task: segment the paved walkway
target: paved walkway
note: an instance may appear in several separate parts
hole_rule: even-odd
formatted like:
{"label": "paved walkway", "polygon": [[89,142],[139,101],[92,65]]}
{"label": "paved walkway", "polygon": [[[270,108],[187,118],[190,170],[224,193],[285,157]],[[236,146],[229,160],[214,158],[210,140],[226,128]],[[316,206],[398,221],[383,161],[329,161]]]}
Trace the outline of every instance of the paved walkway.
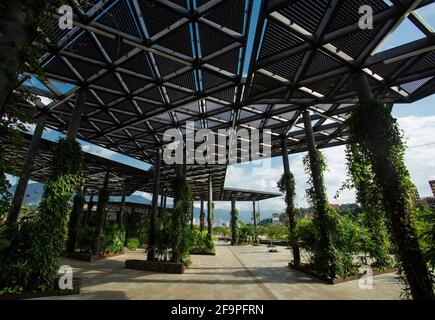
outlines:
{"label": "paved walkway", "polygon": [[90,263],[66,259],[63,263],[74,267],[75,276],[82,278],[82,287],[80,295],[61,297],[53,297],[49,299],[205,299],[240,299],[244,300],[263,299],[400,299],[400,285],[393,274],[374,276],[373,289],[369,290],[363,290],[358,287],[358,280],[335,285],[329,285],[317,280],[297,271],[290,270],[287,266],[290,253],[283,247],[279,247],[279,253],[269,253],[267,246],[239,246],[233,247],[223,244],[217,244],[217,256],[191,256],[193,263],[190,269],[184,275],[165,274],[124,269],[124,260],[129,259],[141,259],[145,257],[143,250],[127,253],[123,255]]}

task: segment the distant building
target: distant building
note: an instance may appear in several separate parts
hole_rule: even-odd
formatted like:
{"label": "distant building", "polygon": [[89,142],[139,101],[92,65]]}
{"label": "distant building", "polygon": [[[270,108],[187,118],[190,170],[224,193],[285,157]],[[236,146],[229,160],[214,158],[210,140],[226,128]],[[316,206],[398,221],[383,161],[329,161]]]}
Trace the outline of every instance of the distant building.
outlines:
{"label": "distant building", "polygon": [[313,209],[311,208],[300,208],[300,212],[302,217],[312,217],[314,213]]}
{"label": "distant building", "polygon": [[280,223],[280,214],[276,213],[273,213],[272,216],[272,224],[275,225],[279,225]]}
{"label": "distant building", "polygon": [[416,204],[418,205],[422,205],[422,201],[419,193],[417,188],[414,186],[412,190],[412,193]]}
{"label": "distant building", "polygon": [[430,207],[435,209],[435,197],[426,197],[421,199],[421,205],[425,207]]}
{"label": "distant building", "polygon": [[430,182],[429,180],[429,184],[431,188],[433,195],[434,198],[435,196],[435,180],[431,180]]}
{"label": "distant building", "polygon": [[333,209],[337,212],[339,212],[341,210],[341,206],[338,204],[330,204]]}

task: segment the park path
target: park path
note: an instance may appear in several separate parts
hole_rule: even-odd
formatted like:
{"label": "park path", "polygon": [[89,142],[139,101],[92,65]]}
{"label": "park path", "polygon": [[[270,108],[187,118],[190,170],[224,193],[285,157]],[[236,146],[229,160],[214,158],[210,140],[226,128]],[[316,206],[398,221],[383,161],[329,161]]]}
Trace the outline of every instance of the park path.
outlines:
{"label": "park path", "polygon": [[269,253],[267,246],[237,246],[233,247],[219,242],[216,247],[217,256],[191,256],[192,262],[191,268],[185,273],[181,275],[158,273],[124,269],[124,260],[129,259],[143,259],[145,255],[143,250],[133,251],[127,251],[126,254],[91,263],[65,259],[63,263],[74,267],[74,276],[82,278],[82,286],[80,295],[61,297],[52,297],[48,299],[163,299],[224,300],[291,299],[398,299],[400,295],[400,286],[393,273],[374,277],[373,290],[363,290],[358,287],[358,281],[352,281],[336,285],[329,285],[296,271],[290,270],[287,266],[290,256],[290,251],[281,246],[278,253]]}

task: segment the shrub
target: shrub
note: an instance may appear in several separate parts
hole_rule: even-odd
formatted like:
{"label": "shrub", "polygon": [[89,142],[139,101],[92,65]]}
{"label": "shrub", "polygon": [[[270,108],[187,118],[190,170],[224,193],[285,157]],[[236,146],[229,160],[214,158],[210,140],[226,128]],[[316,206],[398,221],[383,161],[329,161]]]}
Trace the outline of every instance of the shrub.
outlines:
{"label": "shrub", "polygon": [[[350,218],[346,217],[342,217],[335,214],[334,219],[336,219],[335,226],[332,231],[332,242],[334,253],[336,260],[336,278],[341,278],[350,275],[357,274],[359,265],[354,260],[354,255],[366,252],[370,244],[370,236],[367,229],[360,226]],[[308,254],[308,263],[315,268],[317,256],[321,248],[318,240],[319,232],[314,219],[310,218],[303,218],[297,221],[295,232],[296,240],[299,244]]]}
{"label": "shrub", "polygon": [[140,242],[138,238],[128,238],[127,241],[127,247],[132,250],[134,250],[138,248],[139,248],[140,244]]}
{"label": "shrub", "polygon": [[215,250],[213,240],[208,237],[208,235],[207,231],[201,231],[195,228],[191,230],[190,231],[186,239],[187,245],[188,245],[190,249],[189,251],[193,253],[201,254],[214,254]]}
{"label": "shrub", "polygon": [[109,224],[105,226],[103,233],[101,237],[101,251],[104,253],[110,253],[110,254],[122,252],[124,247],[125,232],[121,231],[120,230],[117,224]]}
{"label": "shrub", "polygon": [[435,210],[430,208],[424,208],[426,209],[419,210],[416,216],[416,225],[419,242],[425,260],[429,266],[432,270],[432,272],[435,271]]}
{"label": "shrub", "polygon": [[94,247],[95,239],[95,227],[87,226],[83,226],[85,227],[80,228],[78,238],[77,244],[77,248],[81,251],[88,252],[92,252]]}

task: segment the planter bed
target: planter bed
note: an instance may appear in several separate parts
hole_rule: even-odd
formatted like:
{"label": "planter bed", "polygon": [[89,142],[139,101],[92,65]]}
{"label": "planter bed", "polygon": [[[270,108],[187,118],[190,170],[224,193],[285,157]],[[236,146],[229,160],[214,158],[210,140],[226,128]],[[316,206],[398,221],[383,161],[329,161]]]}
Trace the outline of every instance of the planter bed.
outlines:
{"label": "planter bed", "polygon": [[284,240],[265,240],[260,239],[259,242],[261,244],[271,245],[280,246],[289,246],[288,241]]}
{"label": "planter bed", "polygon": [[[295,266],[291,263],[289,263],[289,268],[297,270],[311,276],[315,278],[326,282],[329,284],[338,284],[346,282],[360,279],[364,274],[351,275],[344,277],[346,278],[334,279],[330,279],[325,277],[318,274],[314,271],[307,265],[303,264],[299,266]],[[390,273],[397,273],[399,269],[395,268],[390,268],[392,269],[388,269],[380,271],[373,270],[373,276]]]}
{"label": "planter bed", "polygon": [[100,255],[95,255],[91,253],[81,252],[73,252],[63,251],[61,254],[63,257],[76,260],[83,261],[92,262],[98,260],[116,256],[123,255],[124,253],[125,252],[113,253],[108,253]]}
{"label": "planter bed", "polygon": [[73,278],[73,289],[50,289],[46,291],[37,292],[37,291],[33,292],[31,291],[19,293],[13,293],[0,295],[0,300],[19,300],[37,298],[56,296],[63,296],[80,294],[81,278]]}
{"label": "planter bed", "polygon": [[216,253],[213,249],[213,251],[206,249],[193,249],[188,253],[191,255],[204,255],[215,256],[216,254]]}
{"label": "planter bed", "polygon": [[125,260],[125,268],[130,269],[148,271],[153,271],[157,272],[166,273],[181,274],[185,272],[187,268],[183,263],[179,263],[163,261],[157,261],[135,260]]}

